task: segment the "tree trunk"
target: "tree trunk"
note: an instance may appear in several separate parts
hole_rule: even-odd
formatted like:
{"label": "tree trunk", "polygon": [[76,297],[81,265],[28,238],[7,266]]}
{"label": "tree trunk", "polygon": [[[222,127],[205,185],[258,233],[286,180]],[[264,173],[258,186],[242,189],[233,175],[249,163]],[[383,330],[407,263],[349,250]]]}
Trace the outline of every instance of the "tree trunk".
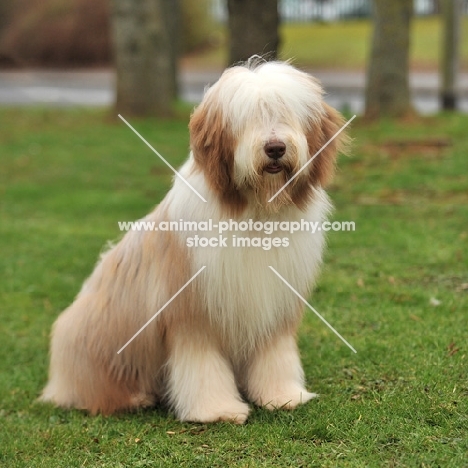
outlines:
{"label": "tree trunk", "polygon": [[413,9],[413,0],[374,0],[373,4],[374,8],[374,27],[370,60],[368,68],[366,90],[366,101],[365,116],[372,119],[383,116],[396,117],[401,117],[411,112],[409,81],[409,39],[410,25]]}
{"label": "tree trunk", "polygon": [[443,21],[441,71],[441,80],[442,84],[441,95],[441,102],[443,110],[455,110],[457,106],[456,85],[456,81],[458,69],[459,41],[461,12],[461,4],[459,0],[442,0],[442,15]]}
{"label": "tree trunk", "polygon": [[244,61],[253,55],[262,55],[269,59],[276,59],[279,43],[279,23],[278,4],[277,0],[228,0],[228,6],[229,18],[228,22],[230,38],[229,53],[229,64],[233,64],[240,61]]}
{"label": "tree trunk", "polygon": [[171,115],[171,105],[176,89],[174,82],[176,57],[174,43],[171,39],[171,32],[174,27],[173,18],[168,17],[172,11],[174,0],[112,0],[111,20],[117,80],[116,84],[117,94],[115,107],[117,112],[127,115],[131,114],[141,116],[146,116],[150,115],[162,117]]}
{"label": "tree trunk", "polygon": [[179,94],[178,71],[178,60],[180,56],[182,44],[181,43],[181,35],[180,30],[182,26],[181,15],[181,0],[165,0],[163,3],[165,7],[165,11],[164,16],[167,20],[168,24],[169,46],[169,52],[171,63],[170,82],[171,80],[171,94],[173,99],[177,98]]}

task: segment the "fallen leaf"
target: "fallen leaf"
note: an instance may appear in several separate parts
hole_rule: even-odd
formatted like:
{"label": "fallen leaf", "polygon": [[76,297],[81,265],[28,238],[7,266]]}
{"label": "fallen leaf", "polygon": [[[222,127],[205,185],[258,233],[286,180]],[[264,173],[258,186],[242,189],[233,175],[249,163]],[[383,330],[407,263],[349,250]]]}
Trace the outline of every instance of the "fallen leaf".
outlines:
{"label": "fallen leaf", "polygon": [[429,304],[435,307],[439,306],[441,303],[441,301],[433,297],[431,297],[429,302],[431,303]]}
{"label": "fallen leaf", "polygon": [[453,342],[452,342],[448,345],[447,350],[448,348],[448,356],[452,356],[458,352],[461,349],[455,346],[457,345]]}

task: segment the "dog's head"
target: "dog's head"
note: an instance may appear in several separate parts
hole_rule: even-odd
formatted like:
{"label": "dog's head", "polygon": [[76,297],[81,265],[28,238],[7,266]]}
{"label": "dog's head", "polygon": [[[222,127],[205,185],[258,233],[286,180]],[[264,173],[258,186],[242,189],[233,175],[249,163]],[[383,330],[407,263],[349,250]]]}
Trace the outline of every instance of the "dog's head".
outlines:
{"label": "dog's head", "polygon": [[[312,197],[314,188],[325,186],[333,176],[336,156],[346,142],[346,137],[343,132],[329,144],[317,155],[317,153],[344,124],[343,118],[339,113],[323,102],[323,90],[314,78],[286,63],[274,62],[256,62],[227,69],[218,81],[207,91],[201,104],[195,109],[190,122],[191,146],[196,166],[204,173],[209,185],[217,194],[222,201],[235,211],[240,211],[251,201],[260,204],[267,212],[277,212],[282,206],[294,204],[303,209]],[[271,198],[294,176],[293,181],[270,202]],[[304,170],[299,170],[313,158]]]}

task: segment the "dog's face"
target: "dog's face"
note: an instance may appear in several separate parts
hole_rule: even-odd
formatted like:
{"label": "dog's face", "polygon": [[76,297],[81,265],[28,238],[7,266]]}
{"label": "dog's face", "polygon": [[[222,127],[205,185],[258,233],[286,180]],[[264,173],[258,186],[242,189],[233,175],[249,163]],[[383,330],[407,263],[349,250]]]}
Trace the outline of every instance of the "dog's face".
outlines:
{"label": "dog's face", "polygon": [[[323,102],[321,86],[311,76],[285,63],[270,62],[253,65],[233,67],[224,72],[219,81],[208,90],[202,102],[194,112],[190,124],[192,150],[197,167],[204,172],[210,186],[225,204],[235,211],[241,211],[250,200],[254,200],[267,212],[279,211],[282,206],[294,204],[303,209],[312,196],[314,187],[324,186],[333,176],[336,155],[345,141],[343,135],[334,140],[318,156],[314,156],[342,126],[343,120],[340,114]],[[313,157],[313,161],[269,204],[269,199]]]}

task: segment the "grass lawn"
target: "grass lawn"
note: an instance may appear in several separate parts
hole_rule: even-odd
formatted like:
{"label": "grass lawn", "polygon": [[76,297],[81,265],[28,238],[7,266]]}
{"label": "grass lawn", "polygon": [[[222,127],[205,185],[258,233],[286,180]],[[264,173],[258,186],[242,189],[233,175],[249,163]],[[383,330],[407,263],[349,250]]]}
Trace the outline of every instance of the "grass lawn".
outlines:
{"label": "grass lawn", "polygon": [[[281,28],[281,40],[280,55],[282,59],[293,59],[296,64],[306,67],[330,69],[361,69],[365,67],[370,50],[372,28],[370,20],[355,20],[329,23],[286,23]],[[439,65],[441,25],[439,17],[415,18],[412,24],[410,58],[412,69],[437,69]],[[214,41],[218,46],[196,54],[188,59],[193,66],[224,68],[227,62],[226,41],[226,32],[223,28],[219,28],[213,33]],[[468,69],[468,17],[464,17],[462,22],[460,48],[461,68]]]}
{"label": "grass lawn", "polygon": [[[55,317],[70,303],[91,270],[107,240],[119,238],[117,221],[141,218],[163,197],[170,185],[171,173],[124,124],[101,111],[74,110],[0,109],[0,272],[0,466],[11,467],[330,467],[467,467],[468,437],[468,230],[467,115],[447,115],[401,123],[353,124],[354,151],[351,158],[340,158],[339,173],[329,192],[336,206],[334,220],[354,220],[356,232],[330,232],[325,264],[312,304],[359,351],[355,356],[312,313],[306,313],[299,339],[308,386],[322,397],[293,412],[273,412],[255,408],[245,427],[224,423],[209,425],[181,423],[161,408],[109,417],[91,417],[79,411],[65,411],[34,402],[46,380],[48,361],[48,336]],[[141,120],[132,123],[175,167],[185,159],[188,143],[186,116],[174,121]],[[449,143],[446,147],[436,146],[435,139]]]}

